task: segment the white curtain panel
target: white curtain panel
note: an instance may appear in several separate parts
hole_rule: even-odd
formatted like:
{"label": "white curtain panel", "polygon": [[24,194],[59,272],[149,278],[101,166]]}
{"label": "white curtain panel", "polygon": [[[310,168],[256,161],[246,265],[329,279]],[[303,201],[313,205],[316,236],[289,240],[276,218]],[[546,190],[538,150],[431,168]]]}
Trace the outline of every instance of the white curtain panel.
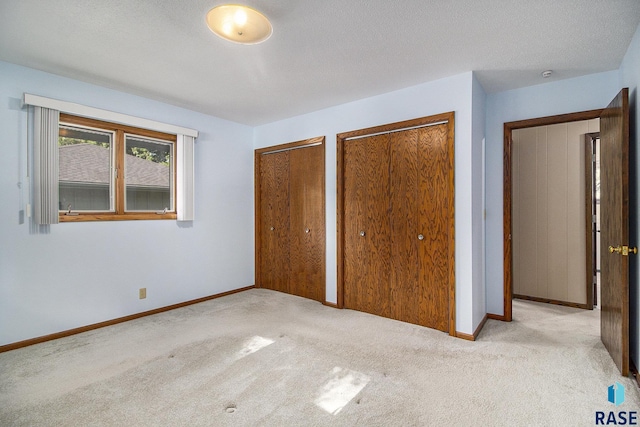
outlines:
{"label": "white curtain panel", "polygon": [[194,146],[195,138],[190,136],[182,135],[177,135],[177,221],[194,221]]}
{"label": "white curtain panel", "polygon": [[59,123],[59,110],[35,106],[34,111],[34,199],[34,219],[38,225],[58,224],[59,212],[58,189],[59,170],[58,149]]}

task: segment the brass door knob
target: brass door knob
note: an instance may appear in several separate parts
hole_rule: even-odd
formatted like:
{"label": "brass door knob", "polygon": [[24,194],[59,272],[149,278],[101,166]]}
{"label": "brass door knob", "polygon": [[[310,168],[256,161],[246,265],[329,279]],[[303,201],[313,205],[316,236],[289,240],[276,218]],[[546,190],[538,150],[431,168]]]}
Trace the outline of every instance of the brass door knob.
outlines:
{"label": "brass door knob", "polygon": [[620,254],[624,256],[628,256],[630,253],[635,254],[639,253],[638,252],[638,248],[636,247],[631,247],[625,245],[621,246],[618,246],[614,247],[609,245],[608,249],[610,253],[616,253]]}

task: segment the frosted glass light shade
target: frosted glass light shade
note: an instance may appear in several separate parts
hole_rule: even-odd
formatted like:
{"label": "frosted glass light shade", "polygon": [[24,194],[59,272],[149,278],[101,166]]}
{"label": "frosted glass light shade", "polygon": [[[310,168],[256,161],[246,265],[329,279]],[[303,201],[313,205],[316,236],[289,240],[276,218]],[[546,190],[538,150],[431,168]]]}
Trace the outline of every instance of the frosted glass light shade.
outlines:
{"label": "frosted glass light shade", "polygon": [[261,13],[249,7],[240,5],[220,5],[212,9],[207,13],[206,20],[208,27],[217,35],[224,39],[234,42],[244,44],[255,44],[260,43],[268,39],[272,33],[272,26],[268,19]]}

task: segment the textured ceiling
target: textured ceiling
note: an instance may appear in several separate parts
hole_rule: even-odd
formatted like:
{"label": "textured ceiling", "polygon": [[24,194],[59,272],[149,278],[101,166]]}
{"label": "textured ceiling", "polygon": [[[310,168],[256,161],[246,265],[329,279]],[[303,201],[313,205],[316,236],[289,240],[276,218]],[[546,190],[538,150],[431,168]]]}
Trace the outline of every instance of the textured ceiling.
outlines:
{"label": "textured ceiling", "polygon": [[553,68],[552,80],[617,69],[640,22],[640,0],[306,0],[248,0],[243,3],[262,11],[275,27],[272,37],[261,45],[243,46],[224,41],[210,32],[205,23],[205,13],[222,0],[102,0],[0,0],[0,59],[158,100],[248,125],[257,125],[473,70],[488,93],[542,83],[540,72]]}

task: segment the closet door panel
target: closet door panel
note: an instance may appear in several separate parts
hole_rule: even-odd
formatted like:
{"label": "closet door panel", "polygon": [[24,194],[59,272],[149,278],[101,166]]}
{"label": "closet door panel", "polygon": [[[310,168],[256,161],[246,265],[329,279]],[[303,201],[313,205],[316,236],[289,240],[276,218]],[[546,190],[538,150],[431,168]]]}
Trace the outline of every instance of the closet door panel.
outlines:
{"label": "closet door panel", "polygon": [[392,133],[390,150],[391,154],[390,216],[391,262],[390,293],[390,304],[392,312],[392,318],[416,324],[420,323],[420,311],[417,303],[420,299],[421,290],[418,281],[418,235],[419,221],[417,201],[419,197],[418,180],[418,130],[408,130],[408,131]]}
{"label": "closet door panel", "polygon": [[345,253],[344,257],[345,307],[391,318],[389,283],[390,279],[391,260],[389,211],[390,207],[389,135],[379,135],[350,141],[346,144],[344,160],[345,178]]}
{"label": "closet door panel", "polygon": [[444,331],[448,331],[449,305],[449,256],[449,218],[450,214],[449,199],[451,191],[449,187],[449,156],[447,144],[447,124],[425,127],[419,130],[418,156],[419,184],[420,190],[419,203],[419,233],[425,237],[419,241],[419,280],[422,290],[420,301],[420,312],[421,318],[419,324]]}
{"label": "closet door panel", "polygon": [[324,301],[323,291],[325,279],[325,260],[324,243],[325,239],[323,194],[324,146],[313,146],[307,148],[290,151],[290,253],[291,273],[290,290],[292,294],[320,301]]}
{"label": "closet door panel", "polygon": [[344,153],[344,285],[344,301],[345,307],[361,311],[366,311],[369,288],[369,257],[366,236],[367,222],[367,190],[368,186],[367,171],[367,139],[356,139],[345,144]]}
{"label": "closet door panel", "polygon": [[385,134],[366,138],[368,155],[367,160],[367,204],[366,208],[367,216],[366,242],[369,254],[369,268],[368,281],[369,291],[367,297],[367,311],[385,317],[391,317],[390,291],[391,259],[390,202],[390,134]]}
{"label": "closet door panel", "polygon": [[261,217],[262,221],[261,228],[262,233],[261,268],[261,287],[289,293],[290,257],[289,241],[289,152],[281,152],[263,155],[261,161]]}

